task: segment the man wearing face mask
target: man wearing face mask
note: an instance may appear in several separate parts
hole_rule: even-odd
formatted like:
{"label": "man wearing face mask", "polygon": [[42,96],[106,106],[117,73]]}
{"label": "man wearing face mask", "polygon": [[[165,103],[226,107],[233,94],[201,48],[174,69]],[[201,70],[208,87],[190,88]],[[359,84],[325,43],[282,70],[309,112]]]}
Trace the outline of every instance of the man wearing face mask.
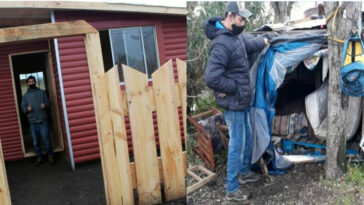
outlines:
{"label": "man wearing face mask", "polygon": [[251,130],[248,113],[251,99],[251,90],[250,86],[248,54],[257,52],[269,44],[267,39],[258,37],[252,38],[248,38],[241,34],[244,29],[248,18],[252,15],[250,11],[242,9],[237,2],[228,2],[226,6],[224,19],[215,17],[207,20],[204,25],[204,30],[207,37],[213,41],[210,51],[205,73],[205,80],[209,88],[213,89],[217,104],[225,110],[224,115],[229,131],[230,140],[229,144],[227,170],[226,185],[226,200],[231,201],[244,201],[248,199],[250,195],[249,191],[245,189],[240,189],[239,185],[258,180],[260,176],[250,171],[251,146],[245,143],[251,138]]}
{"label": "man wearing face mask", "polygon": [[40,89],[36,87],[36,80],[32,75],[27,78],[28,91],[22,96],[22,105],[21,103],[22,110],[27,116],[28,120],[30,124],[31,136],[32,134],[34,148],[37,156],[37,159],[34,165],[36,166],[40,164],[44,161],[41,149],[40,142],[40,137],[44,144],[48,158],[49,163],[52,165],[54,164],[53,154],[50,140],[46,108],[48,108],[50,104],[45,91]]}

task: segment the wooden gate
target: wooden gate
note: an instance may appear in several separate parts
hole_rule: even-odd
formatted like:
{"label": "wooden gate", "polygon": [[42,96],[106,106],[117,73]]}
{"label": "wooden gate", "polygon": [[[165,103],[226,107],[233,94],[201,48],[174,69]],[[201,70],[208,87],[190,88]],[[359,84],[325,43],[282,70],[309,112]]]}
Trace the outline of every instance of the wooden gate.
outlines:
{"label": "wooden gate", "polygon": [[[186,63],[177,58],[178,84],[174,79],[172,60],[169,61],[152,74],[152,86],[148,86],[148,80],[147,75],[127,66],[123,66],[123,72],[125,80],[125,90],[120,89],[118,69],[116,66],[109,70],[104,76],[105,88],[110,105],[105,107],[103,113],[97,117],[101,122],[100,128],[109,134],[100,139],[100,144],[105,186],[107,186],[109,204],[134,204],[133,188],[137,189],[139,204],[154,204],[162,202],[161,181],[163,184],[166,201],[182,198],[186,196],[186,186],[185,182],[186,168],[186,155],[182,148],[182,137],[187,135],[184,128],[181,134],[181,126],[186,129]],[[133,156],[133,163],[130,159],[125,121],[125,117],[129,118],[132,138]],[[157,127],[153,121],[153,114],[157,115]],[[178,114],[179,107],[183,109],[182,116]],[[183,125],[180,125],[180,117],[183,117]]]}

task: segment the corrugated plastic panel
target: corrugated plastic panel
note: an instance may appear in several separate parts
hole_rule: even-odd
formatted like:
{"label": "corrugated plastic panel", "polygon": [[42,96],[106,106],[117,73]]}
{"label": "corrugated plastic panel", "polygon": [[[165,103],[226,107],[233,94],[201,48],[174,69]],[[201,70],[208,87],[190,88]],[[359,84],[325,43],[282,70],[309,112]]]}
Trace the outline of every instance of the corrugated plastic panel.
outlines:
{"label": "corrugated plastic panel", "polygon": [[0,136],[3,150],[4,158],[7,161],[20,159],[24,158],[24,154],[22,148],[20,130],[16,110],[16,106],[13,89],[12,80],[9,58],[9,54],[16,53],[25,52],[48,49],[48,41],[43,41],[39,42],[26,43],[18,44],[0,45],[0,75],[4,80],[0,81],[0,117],[1,115],[0,124]]}

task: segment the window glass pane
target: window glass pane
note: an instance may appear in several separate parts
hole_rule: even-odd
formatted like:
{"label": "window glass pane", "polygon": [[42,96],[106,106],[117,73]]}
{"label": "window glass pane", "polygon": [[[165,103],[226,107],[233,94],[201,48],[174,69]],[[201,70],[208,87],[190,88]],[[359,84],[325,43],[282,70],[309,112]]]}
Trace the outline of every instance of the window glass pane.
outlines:
{"label": "window glass pane", "polygon": [[154,27],[142,27],[143,40],[144,44],[145,53],[146,57],[146,61],[148,73],[148,78],[151,78],[151,74],[158,68],[158,62],[156,50],[156,45],[155,38]]}
{"label": "window glass pane", "polygon": [[145,69],[144,54],[143,50],[141,37],[140,28],[126,28],[123,30],[124,34],[126,46],[127,65],[144,73],[145,73]]}
{"label": "window glass pane", "polygon": [[127,64],[126,55],[125,46],[123,34],[123,30],[121,29],[113,29],[115,30],[110,30],[111,41],[111,45],[113,53],[114,63],[118,65],[119,70],[119,74],[120,82],[124,81],[123,80],[123,74],[121,68],[121,64],[129,65]]}
{"label": "window glass pane", "polygon": [[151,78],[151,75],[159,66],[155,36],[155,30],[153,26],[148,26],[146,27],[135,27],[115,29],[110,29],[110,41],[114,64],[118,64],[120,77],[120,82],[124,82],[123,76],[121,70],[121,64],[127,65],[144,73],[148,73],[148,78]]}

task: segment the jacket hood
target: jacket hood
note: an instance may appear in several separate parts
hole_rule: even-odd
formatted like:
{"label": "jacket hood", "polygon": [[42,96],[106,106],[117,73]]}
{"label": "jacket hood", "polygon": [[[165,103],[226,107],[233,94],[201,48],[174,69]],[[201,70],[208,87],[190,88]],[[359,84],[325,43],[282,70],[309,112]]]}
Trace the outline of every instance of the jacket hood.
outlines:
{"label": "jacket hood", "polygon": [[205,34],[208,39],[212,40],[218,36],[224,34],[232,35],[232,34],[229,30],[225,29],[220,29],[215,26],[216,22],[219,21],[223,20],[223,18],[215,17],[214,17],[205,21],[203,27]]}

